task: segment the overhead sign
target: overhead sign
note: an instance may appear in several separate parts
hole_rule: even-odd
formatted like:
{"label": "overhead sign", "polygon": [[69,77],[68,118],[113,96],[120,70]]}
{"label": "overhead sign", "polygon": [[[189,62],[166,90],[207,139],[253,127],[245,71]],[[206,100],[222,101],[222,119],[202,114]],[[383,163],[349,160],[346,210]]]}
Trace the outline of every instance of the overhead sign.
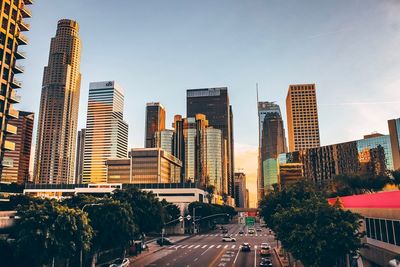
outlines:
{"label": "overhead sign", "polygon": [[254,226],[255,222],[255,218],[253,217],[245,217],[245,222],[246,226]]}

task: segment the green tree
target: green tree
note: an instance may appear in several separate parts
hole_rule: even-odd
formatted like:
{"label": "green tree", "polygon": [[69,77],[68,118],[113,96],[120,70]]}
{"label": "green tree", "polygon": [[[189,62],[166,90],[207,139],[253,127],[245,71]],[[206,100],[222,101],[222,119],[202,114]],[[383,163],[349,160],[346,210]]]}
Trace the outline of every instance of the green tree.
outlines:
{"label": "green tree", "polygon": [[314,186],[305,182],[301,182],[290,188],[286,188],[278,192],[273,192],[267,196],[259,203],[260,213],[269,227],[273,230],[285,249],[290,252],[307,267],[328,266],[326,267],[334,266],[337,259],[348,254],[354,253],[361,247],[361,243],[360,239],[363,235],[359,231],[359,215],[341,209],[339,205],[330,206],[324,196],[315,190]]}
{"label": "green tree", "polygon": [[163,209],[161,204],[156,195],[151,192],[144,191],[134,188],[128,188],[130,189],[116,191],[113,195],[113,199],[128,203],[131,207],[133,211],[135,221],[141,233],[147,233],[154,232],[159,233],[163,227],[164,223]]}
{"label": "green tree", "polygon": [[400,169],[398,170],[392,171],[391,174],[393,178],[393,184],[397,186],[400,190]]}
{"label": "green tree", "polygon": [[210,205],[214,196],[215,190],[215,186],[213,185],[207,185],[207,186],[205,191],[207,192],[207,196],[206,196],[208,200],[208,202]]}
{"label": "green tree", "polygon": [[[164,198],[161,202],[161,203],[163,210],[164,218],[164,222],[167,223],[174,220],[178,218],[181,214],[180,208],[177,205],[167,202]],[[176,221],[168,225],[175,225],[179,223],[179,220],[176,220]]]}
{"label": "green tree", "polygon": [[17,220],[10,237],[15,240],[14,244],[16,253],[19,259],[19,266],[41,266],[50,262],[54,259],[70,259],[79,255],[81,250],[88,250],[90,247],[90,242],[93,235],[92,227],[89,225],[87,215],[78,209],[72,209],[61,205],[53,201],[45,201],[41,204],[33,203],[27,206],[21,206],[18,210],[17,214],[20,218]]}

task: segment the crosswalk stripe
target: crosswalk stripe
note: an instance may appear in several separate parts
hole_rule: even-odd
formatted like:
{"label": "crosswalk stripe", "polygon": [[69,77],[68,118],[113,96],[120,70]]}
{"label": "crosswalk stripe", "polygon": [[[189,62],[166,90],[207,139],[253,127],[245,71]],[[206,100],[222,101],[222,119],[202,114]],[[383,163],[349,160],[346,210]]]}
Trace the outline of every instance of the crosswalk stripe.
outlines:
{"label": "crosswalk stripe", "polygon": [[238,236],[238,234],[235,234],[235,236]]}
{"label": "crosswalk stripe", "polygon": [[196,249],[201,246],[199,245],[198,245],[194,247]]}
{"label": "crosswalk stripe", "polygon": [[195,245],[191,245],[187,248],[191,248]]}
{"label": "crosswalk stripe", "polygon": [[180,248],[184,248],[188,246],[189,245],[185,245]]}
{"label": "crosswalk stripe", "polygon": [[227,248],[228,246],[229,245],[225,245],[224,248]]}
{"label": "crosswalk stripe", "polygon": [[236,246],[237,245],[232,245],[231,249],[232,248],[233,250]]}
{"label": "crosswalk stripe", "polygon": [[176,249],[182,246],[183,245],[179,245],[174,247],[176,248]]}
{"label": "crosswalk stripe", "polygon": [[204,246],[201,247],[203,248],[208,247],[206,246],[208,245],[204,245]]}
{"label": "crosswalk stripe", "polygon": [[244,235],[247,236],[247,234]]}
{"label": "crosswalk stripe", "polygon": [[213,248],[215,246],[213,245],[212,245],[208,248]]}
{"label": "crosswalk stripe", "polygon": [[220,245],[219,245],[215,248],[220,248],[222,246]]}
{"label": "crosswalk stripe", "polygon": [[257,245],[255,245],[254,248],[257,249]]}

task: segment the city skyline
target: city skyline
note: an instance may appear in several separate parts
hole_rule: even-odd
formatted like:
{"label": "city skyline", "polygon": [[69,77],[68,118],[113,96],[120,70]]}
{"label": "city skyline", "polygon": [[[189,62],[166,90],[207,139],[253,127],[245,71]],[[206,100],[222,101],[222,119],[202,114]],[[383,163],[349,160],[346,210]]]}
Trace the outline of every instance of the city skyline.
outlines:
{"label": "city skyline", "polygon": [[[140,38],[130,39],[129,55],[120,50],[122,55],[127,57],[123,65],[119,57],[103,58],[95,56],[106,47],[116,49],[110,38],[104,38],[103,32],[114,25],[107,20],[101,21],[101,13],[108,7],[113,18],[115,9],[106,3],[97,7],[90,4],[77,1],[58,3],[50,1],[41,1],[32,6],[32,12],[36,15],[31,19],[32,28],[28,35],[31,44],[25,49],[29,56],[25,63],[27,71],[21,79],[33,90],[21,90],[22,101],[16,108],[20,110],[27,109],[37,113],[40,91],[41,67],[45,66],[50,38],[54,33],[56,23],[58,19],[71,17],[80,23],[83,43],[82,74],[79,128],[84,128],[88,86],[90,81],[110,79],[118,79],[127,90],[126,99],[133,104],[126,106],[127,122],[130,126],[129,147],[142,147],[144,136],[144,106],[146,102],[159,101],[165,105],[167,112],[167,126],[172,122],[173,114],[185,114],[185,89],[190,88],[225,86],[230,87],[230,95],[235,114],[235,139],[236,169],[245,167],[248,181],[255,180],[256,174],[251,163],[257,156],[257,114],[255,102],[255,83],[259,82],[260,98],[269,101],[275,101],[283,107],[287,86],[293,83],[316,83],[321,137],[321,144],[328,144],[360,138],[364,134],[376,130],[387,134],[386,121],[398,117],[399,109],[395,98],[400,94],[396,89],[400,83],[396,77],[400,67],[396,55],[388,54],[400,41],[393,35],[400,20],[395,15],[400,8],[399,4],[388,2],[372,6],[373,1],[363,1],[363,10],[358,9],[358,0],[351,3],[312,3],[308,1],[298,4],[279,6],[258,1],[252,4],[232,1],[229,5],[217,4],[204,6],[192,3],[182,4],[182,12],[175,11],[176,2],[169,6],[159,2],[160,9],[166,9],[179,15],[174,19],[156,9],[154,4],[131,4],[117,16],[125,19],[124,12],[137,12],[135,16],[126,16],[127,20],[115,34],[129,33]],[[321,23],[310,23],[299,19],[308,9],[320,11],[312,19]],[[223,37],[221,42],[203,50],[204,41],[219,36]],[[226,22],[219,22],[219,11],[223,10],[223,6],[228,6]],[[210,67],[209,61],[214,58],[225,63],[223,67]],[[188,35],[199,42],[181,42],[180,37]],[[134,23],[143,26],[143,30],[133,30],[125,27]],[[294,37],[304,46],[291,46],[288,41]],[[291,19],[279,18],[280,14],[292,14]],[[230,60],[231,55],[239,55],[242,50],[247,54]],[[155,16],[153,22],[139,13]],[[208,12],[208,22],[201,16],[202,12]],[[375,38],[366,46],[364,41],[371,38],[372,33]],[[88,9],[95,19],[86,19]],[[338,9],[341,19],[328,19],[337,14]],[[202,30],[212,26],[218,26],[210,32]],[[165,26],[159,24],[164,19],[169,21]],[[301,21],[299,33],[293,32],[296,28]],[[109,66],[119,66],[112,72]],[[184,20],[187,16],[195,17],[188,21]],[[228,43],[236,44],[227,50]],[[217,12],[209,12],[211,5]],[[189,24],[184,27],[178,27],[184,22]],[[349,20],[353,22],[351,27],[347,27]],[[158,46],[153,38],[163,44]],[[346,45],[350,39],[354,45]],[[286,126],[286,114],[282,114]],[[365,121],[355,125],[353,121]],[[156,34],[148,35],[154,29]],[[200,36],[189,34],[193,31]],[[198,56],[193,55],[193,51],[198,52]],[[174,64],[165,68],[173,60]],[[43,16],[44,12],[52,16]],[[255,42],[256,36],[261,42]],[[346,61],[351,55],[352,61]]]}

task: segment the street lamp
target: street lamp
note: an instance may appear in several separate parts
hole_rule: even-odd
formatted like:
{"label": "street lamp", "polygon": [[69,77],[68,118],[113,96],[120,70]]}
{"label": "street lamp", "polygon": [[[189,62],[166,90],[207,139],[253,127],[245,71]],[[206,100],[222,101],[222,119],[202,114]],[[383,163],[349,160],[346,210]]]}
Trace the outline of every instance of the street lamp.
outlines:
{"label": "street lamp", "polygon": [[[81,211],[84,212],[84,209],[89,206],[101,206],[104,204],[102,203],[89,203],[85,204],[82,208]],[[82,267],[83,255],[83,247],[81,247],[80,256],[80,267]]]}

